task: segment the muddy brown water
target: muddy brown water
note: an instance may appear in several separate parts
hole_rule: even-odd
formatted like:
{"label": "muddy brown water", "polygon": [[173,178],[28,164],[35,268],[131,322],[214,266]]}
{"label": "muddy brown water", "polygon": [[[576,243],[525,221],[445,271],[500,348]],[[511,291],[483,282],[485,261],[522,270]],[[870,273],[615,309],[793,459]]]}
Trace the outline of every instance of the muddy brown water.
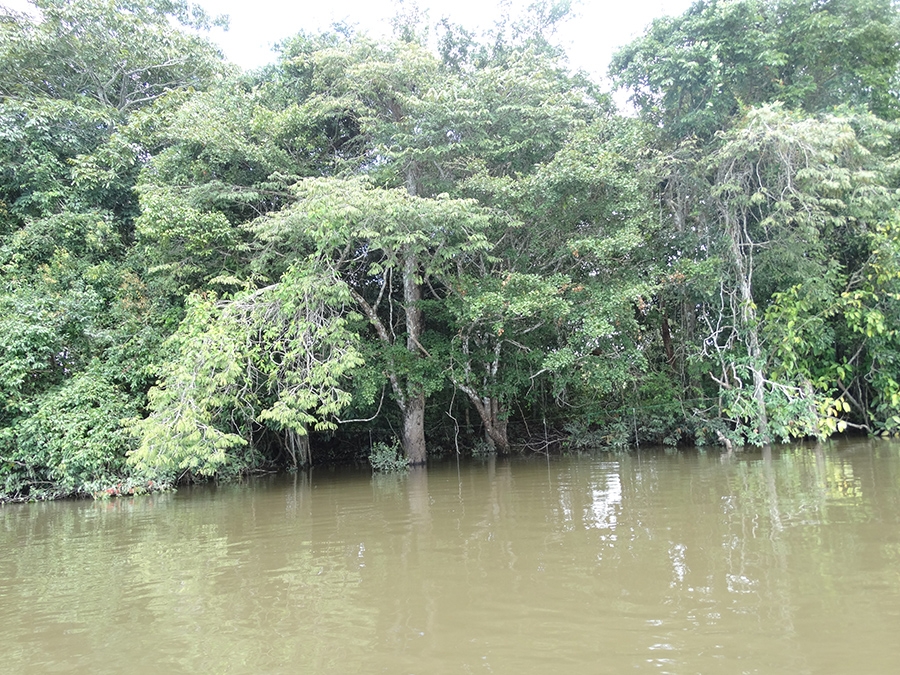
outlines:
{"label": "muddy brown water", "polygon": [[900,669],[900,443],[856,441],[723,456],[693,452],[442,462],[403,477],[375,476],[362,469],[328,470],[133,499],[3,506],[0,510],[0,673],[380,673],[403,674],[470,673],[899,673]]}

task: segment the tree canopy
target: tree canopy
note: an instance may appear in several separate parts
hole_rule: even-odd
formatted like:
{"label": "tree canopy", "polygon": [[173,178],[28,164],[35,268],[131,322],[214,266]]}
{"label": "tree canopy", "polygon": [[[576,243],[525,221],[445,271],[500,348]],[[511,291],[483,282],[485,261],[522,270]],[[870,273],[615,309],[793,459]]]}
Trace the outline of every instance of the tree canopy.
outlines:
{"label": "tree canopy", "polygon": [[629,93],[635,114],[617,113],[610,95],[583,73],[573,72],[548,37],[567,12],[567,3],[544,3],[480,36],[445,20],[432,47],[417,15],[398,16],[395,37],[377,40],[345,28],[286,39],[269,66],[246,74],[227,64],[202,31],[220,21],[181,0],[34,0],[37,18],[0,13],[0,391],[0,492],[5,500],[94,493],[113,483],[135,492],[183,480],[360,457],[396,441],[411,464],[445,451],[510,453],[578,447],[620,448],[655,443],[739,446],[859,430],[874,434],[900,433],[900,250],[897,246],[899,12],[890,0],[699,0],[681,17],[660,18],[613,58],[613,83]]}

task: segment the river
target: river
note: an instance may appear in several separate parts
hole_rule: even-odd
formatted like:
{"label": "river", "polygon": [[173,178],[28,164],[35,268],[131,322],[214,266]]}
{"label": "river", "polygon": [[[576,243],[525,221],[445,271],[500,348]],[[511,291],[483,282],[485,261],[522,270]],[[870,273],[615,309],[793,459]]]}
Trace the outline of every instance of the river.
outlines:
{"label": "river", "polygon": [[821,446],[788,446],[724,457],[717,453],[646,451],[640,453],[439,462],[405,476],[373,476],[365,469],[329,469],[129,499],[8,505],[0,507],[0,673],[261,673],[522,674],[555,673],[900,673],[900,444],[883,441],[846,441]]}

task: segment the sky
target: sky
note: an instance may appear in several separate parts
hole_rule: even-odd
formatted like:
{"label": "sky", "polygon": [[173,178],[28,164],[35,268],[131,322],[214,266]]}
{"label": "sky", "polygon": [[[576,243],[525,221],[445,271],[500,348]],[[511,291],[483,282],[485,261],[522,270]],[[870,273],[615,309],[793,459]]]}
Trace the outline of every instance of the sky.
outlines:
{"label": "sky", "polygon": [[[346,22],[376,37],[390,32],[390,19],[395,13],[398,0],[315,0],[199,0],[209,14],[228,14],[230,19],[229,31],[215,30],[210,35],[230,60],[245,69],[255,68],[273,60],[272,45],[302,30],[314,31],[326,28],[336,21]],[[566,49],[573,67],[585,70],[598,78],[603,77],[614,50],[639,35],[655,17],[683,13],[693,0],[575,0],[575,16],[559,31],[558,40]],[[433,25],[445,17],[472,30],[488,28],[503,15],[516,14],[534,0],[418,0],[419,7],[428,13],[429,24]],[[0,0],[0,5],[19,10],[29,7],[27,0]]]}
{"label": "sky", "polygon": [[[292,3],[278,0],[206,0],[200,3],[211,13],[227,13],[230,17],[230,27],[227,33],[216,31],[212,36],[230,59],[245,68],[263,65],[272,59],[271,45],[304,29],[311,30],[326,28],[337,20],[355,25],[376,36],[390,33],[390,19],[396,12],[397,0],[344,0],[332,3],[319,1],[299,0]],[[615,49],[638,36],[654,18],[668,14],[681,14],[693,0],[576,0],[575,15],[560,31],[558,37],[575,67],[583,69],[599,77],[605,74],[610,59]],[[445,17],[468,28],[487,29],[502,15],[516,14],[534,0],[418,0],[419,7],[428,13],[429,24],[433,25]]]}

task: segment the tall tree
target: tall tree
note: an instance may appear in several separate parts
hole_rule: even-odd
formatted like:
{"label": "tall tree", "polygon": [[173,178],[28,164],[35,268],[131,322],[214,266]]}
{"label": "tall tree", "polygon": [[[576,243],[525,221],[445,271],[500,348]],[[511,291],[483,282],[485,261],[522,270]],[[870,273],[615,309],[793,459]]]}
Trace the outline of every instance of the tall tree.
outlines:
{"label": "tall tree", "polygon": [[[773,294],[800,285],[809,293],[831,297],[833,303],[847,282],[846,269],[840,263],[839,252],[830,245],[835,241],[853,243],[881,219],[890,216],[893,201],[871,166],[870,153],[859,141],[849,119],[836,117],[814,119],[767,107],[752,112],[744,123],[727,134],[723,146],[709,158],[714,174],[712,189],[714,217],[723,229],[721,254],[729,275],[722,281],[725,294],[730,296],[726,315],[733,318],[734,333],[716,331],[710,344],[719,349],[737,339],[746,347],[745,359],[723,363],[720,384],[741,399],[742,371],[750,376],[752,390],[754,439],[766,443],[772,439],[766,403],[767,390],[792,400],[814,395],[802,382],[774,382],[768,378],[776,345],[762,345],[760,307],[765,307]],[[796,428],[798,435],[816,434],[815,426],[806,429]],[[785,424],[778,436],[786,436]]]}
{"label": "tall tree", "polygon": [[205,87],[224,67],[217,49],[183,27],[204,24],[203,12],[192,14],[185,2],[116,2],[37,0],[34,17],[0,11],[0,175],[0,303],[4,308],[4,335],[0,366],[5,374],[0,385],[4,404],[0,412],[0,477],[7,493],[34,497],[87,490],[89,482],[124,474],[124,455],[130,444],[118,420],[138,413],[147,384],[142,368],[156,334],[145,286],[127,260],[138,208],[134,185],[145,156],[137,144],[127,142],[117,133],[134,115],[174,91]]}
{"label": "tall tree", "polygon": [[[842,359],[857,363],[865,352],[844,325],[839,293],[855,288],[871,251],[871,233],[892,219],[892,129],[881,120],[897,117],[896,81],[900,16],[893,2],[877,0],[836,0],[812,3],[789,0],[712,1],[695,3],[683,16],[655,20],[645,35],[619,51],[610,70],[619,85],[628,89],[639,112],[659,129],[659,199],[664,223],[653,243],[671,270],[656,302],[672,348],[666,358],[679,366],[682,385],[699,398],[716,392],[719,402],[708,410],[727,423],[716,430],[759,443],[792,435],[826,434],[853,418],[867,428],[864,394],[836,376]],[[857,402],[852,417],[842,406],[850,397]]]}
{"label": "tall tree", "polygon": [[817,112],[842,105],[863,106],[879,116],[892,119],[900,113],[896,97],[900,18],[892,0],[827,0],[819,2],[800,0],[700,0],[681,16],[655,19],[644,35],[620,50],[611,62],[610,73],[617,85],[630,91],[633,105],[676,138],[694,135],[707,140],[739,113],[742,107],[779,101],[789,108]]}
{"label": "tall tree", "polygon": [[[443,303],[460,285],[449,278],[476,272],[476,259],[488,259],[488,238],[504,238],[514,217],[484,189],[484,179],[514,182],[551,160],[576,130],[609,108],[586,79],[568,76],[552,54],[529,49],[509,50],[478,63],[446,65],[413,40],[379,44],[362,37],[338,33],[318,37],[299,36],[285,45],[281,60],[250,90],[237,81],[232,88],[192,100],[177,114],[171,146],[154,160],[154,171],[145,173],[144,212],[138,226],[141,239],[176,275],[191,271],[205,251],[206,221],[218,223],[213,231],[233,236],[253,213],[239,209],[248,205],[263,217],[242,229],[258,241],[253,271],[276,282],[285,262],[313,255],[320,269],[330,268],[347,284],[382,351],[378,356],[403,419],[403,444],[412,462],[425,460],[424,409],[428,394],[444,386],[449,325],[442,310],[429,317],[427,309]],[[202,263],[202,274],[190,282],[196,289],[225,270]],[[189,218],[165,218],[164,211],[181,202]],[[554,228],[548,223],[533,224],[534,239]],[[200,118],[221,120],[209,129]],[[297,179],[325,174],[329,180]],[[480,269],[490,274],[506,271],[489,267]],[[484,207],[470,200],[484,197]],[[222,108],[224,99],[236,104]]]}
{"label": "tall tree", "polygon": [[294,188],[300,198],[296,205],[257,223],[253,228],[261,239],[287,251],[311,250],[316,267],[332,270],[346,284],[359,309],[368,320],[382,348],[384,369],[403,419],[402,444],[411,464],[424,463],[426,455],[424,420],[427,394],[442,384],[441,363],[431,355],[423,308],[427,287],[434,298],[433,286],[447,285],[447,275],[471,253],[488,247],[484,234],[491,215],[471,200],[416,197],[405,188],[373,188],[355,179],[307,179]]}
{"label": "tall tree", "polygon": [[599,115],[591,124],[577,125],[568,140],[556,148],[552,157],[538,164],[526,175],[495,177],[485,173],[474,176],[466,185],[483,199],[515,217],[514,225],[500,235],[490,257],[471,268],[461,281],[460,290],[449,304],[457,335],[453,342],[451,378],[467,396],[485,427],[488,442],[503,450],[510,446],[505,430],[512,408],[529,408],[538,419],[554,418],[547,401],[534,398],[537,391],[552,391],[554,401],[600,409],[621,382],[637,373],[633,369],[641,359],[634,308],[652,291],[652,263],[639,253],[652,226],[642,124]]}
{"label": "tall tree", "polygon": [[30,0],[36,9],[36,18],[7,12],[0,22],[0,94],[6,98],[79,100],[85,98],[121,113],[131,112],[174,90],[191,86],[205,88],[207,82],[222,69],[222,56],[208,41],[192,32],[176,30],[174,26],[204,30],[214,24],[227,25],[225,17],[213,20],[197,5],[191,5],[185,0],[117,0],[113,3],[103,0]]}

